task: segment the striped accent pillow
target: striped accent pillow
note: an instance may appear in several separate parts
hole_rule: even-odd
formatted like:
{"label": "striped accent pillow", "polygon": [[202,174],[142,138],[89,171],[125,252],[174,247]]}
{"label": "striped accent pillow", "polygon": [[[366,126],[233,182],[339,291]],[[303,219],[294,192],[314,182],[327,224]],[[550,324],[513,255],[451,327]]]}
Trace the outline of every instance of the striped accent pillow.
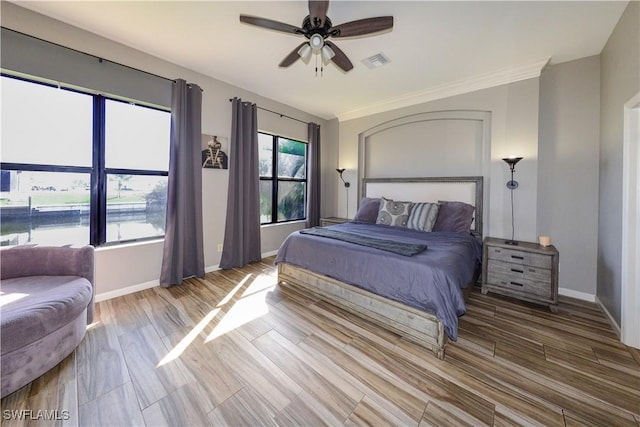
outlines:
{"label": "striped accent pillow", "polygon": [[439,203],[415,203],[410,213],[406,227],[408,228],[426,232],[431,232],[434,226],[438,216],[439,207]]}

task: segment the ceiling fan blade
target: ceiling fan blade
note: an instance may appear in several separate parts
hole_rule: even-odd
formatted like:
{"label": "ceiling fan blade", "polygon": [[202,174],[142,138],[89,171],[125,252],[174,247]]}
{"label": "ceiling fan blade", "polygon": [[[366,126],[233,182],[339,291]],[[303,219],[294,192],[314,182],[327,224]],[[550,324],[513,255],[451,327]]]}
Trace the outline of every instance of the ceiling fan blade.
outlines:
{"label": "ceiling fan blade", "polygon": [[303,34],[303,30],[300,28],[295,26],[280,22],[264,18],[245,15],[240,15],[240,22],[278,31],[294,34]]}
{"label": "ceiling fan blade", "polygon": [[329,32],[332,37],[349,37],[369,34],[393,28],[393,16],[382,16],[384,17],[367,18],[349,22],[332,27]]}
{"label": "ceiling fan blade", "polygon": [[306,41],[299,45],[293,50],[280,62],[279,67],[288,67],[291,65],[301,57],[298,53],[301,47],[309,43]]}
{"label": "ceiling fan blade", "polygon": [[309,12],[310,20],[313,26],[319,28],[323,27],[326,18],[326,14],[328,9],[329,1],[327,0],[317,1],[319,0],[309,0]]}
{"label": "ceiling fan blade", "polygon": [[353,65],[344,52],[335,45],[335,44],[325,40],[325,44],[333,50],[335,54],[331,59],[336,65],[344,71],[347,72],[353,69]]}

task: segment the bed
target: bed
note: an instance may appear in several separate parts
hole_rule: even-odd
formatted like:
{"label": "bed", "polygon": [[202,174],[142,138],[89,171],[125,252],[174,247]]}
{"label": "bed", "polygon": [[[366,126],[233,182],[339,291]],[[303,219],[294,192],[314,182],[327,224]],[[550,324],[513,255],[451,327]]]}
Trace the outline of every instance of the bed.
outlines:
{"label": "bed", "polygon": [[457,340],[458,316],[465,313],[465,299],[479,276],[481,264],[483,177],[457,177],[431,178],[375,179],[365,178],[362,183],[362,203],[383,198],[399,201],[424,202],[440,202],[440,213],[444,214],[443,206],[465,205],[474,212],[470,223],[455,231],[435,225],[431,232],[394,225],[376,224],[369,220],[361,221],[364,207],[360,207],[355,221],[316,229],[302,230],[291,234],[283,243],[276,257],[279,286],[304,289],[320,298],[382,326],[432,351],[438,358],[443,359],[447,339]]}

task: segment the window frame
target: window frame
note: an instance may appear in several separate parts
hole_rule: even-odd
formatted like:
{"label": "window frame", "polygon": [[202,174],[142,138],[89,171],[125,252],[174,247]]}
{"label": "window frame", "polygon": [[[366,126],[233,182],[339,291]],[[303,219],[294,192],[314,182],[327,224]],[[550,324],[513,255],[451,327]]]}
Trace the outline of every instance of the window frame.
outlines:
{"label": "window frame", "polygon": [[[259,176],[260,181],[271,181],[271,221],[267,222],[261,222],[260,225],[281,224],[307,220],[307,211],[306,209],[308,193],[308,172],[309,144],[307,142],[270,133],[259,131],[258,135],[265,135],[271,137],[272,141],[272,153],[271,176]],[[283,177],[278,177],[278,142],[280,138],[304,144],[305,146],[305,178]],[[304,204],[304,210],[305,214],[302,218],[283,220],[278,220],[278,182],[304,182],[305,191]]]}
{"label": "window frame", "polygon": [[130,243],[163,239],[165,235],[144,237],[107,242],[107,189],[108,175],[117,174],[122,174],[138,176],[169,176],[168,170],[125,169],[105,167],[106,151],[106,101],[122,102],[145,108],[171,113],[171,109],[103,95],[99,93],[72,88],[64,87],[50,83],[1,72],[0,76],[32,83],[91,96],[93,101],[92,129],[92,166],[51,165],[39,164],[0,162],[0,170],[17,171],[85,173],[90,175],[89,202],[90,206],[89,223],[89,240],[87,244],[97,247],[104,246],[112,246]]}

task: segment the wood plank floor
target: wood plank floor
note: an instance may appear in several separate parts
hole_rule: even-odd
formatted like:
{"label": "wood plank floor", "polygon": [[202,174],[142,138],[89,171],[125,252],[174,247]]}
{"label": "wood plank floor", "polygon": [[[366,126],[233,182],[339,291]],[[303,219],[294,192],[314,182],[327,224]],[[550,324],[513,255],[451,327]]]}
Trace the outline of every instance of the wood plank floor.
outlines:
{"label": "wood plank floor", "polygon": [[278,289],[272,257],[240,269],[208,273],[204,279],[190,279],[181,287],[150,289],[96,304],[96,319],[78,349],[51,372],[1,400],[3,426],[26,425],[125,425],[306,425],[457,425],[640,426],[640,351],[621,344],[597,305],[561,297],[558,315],[535,306],[495,296],[472,292],[467,314],[460,318],[458,342],[448,344],[444,361],[397,336],[308,295]]}

